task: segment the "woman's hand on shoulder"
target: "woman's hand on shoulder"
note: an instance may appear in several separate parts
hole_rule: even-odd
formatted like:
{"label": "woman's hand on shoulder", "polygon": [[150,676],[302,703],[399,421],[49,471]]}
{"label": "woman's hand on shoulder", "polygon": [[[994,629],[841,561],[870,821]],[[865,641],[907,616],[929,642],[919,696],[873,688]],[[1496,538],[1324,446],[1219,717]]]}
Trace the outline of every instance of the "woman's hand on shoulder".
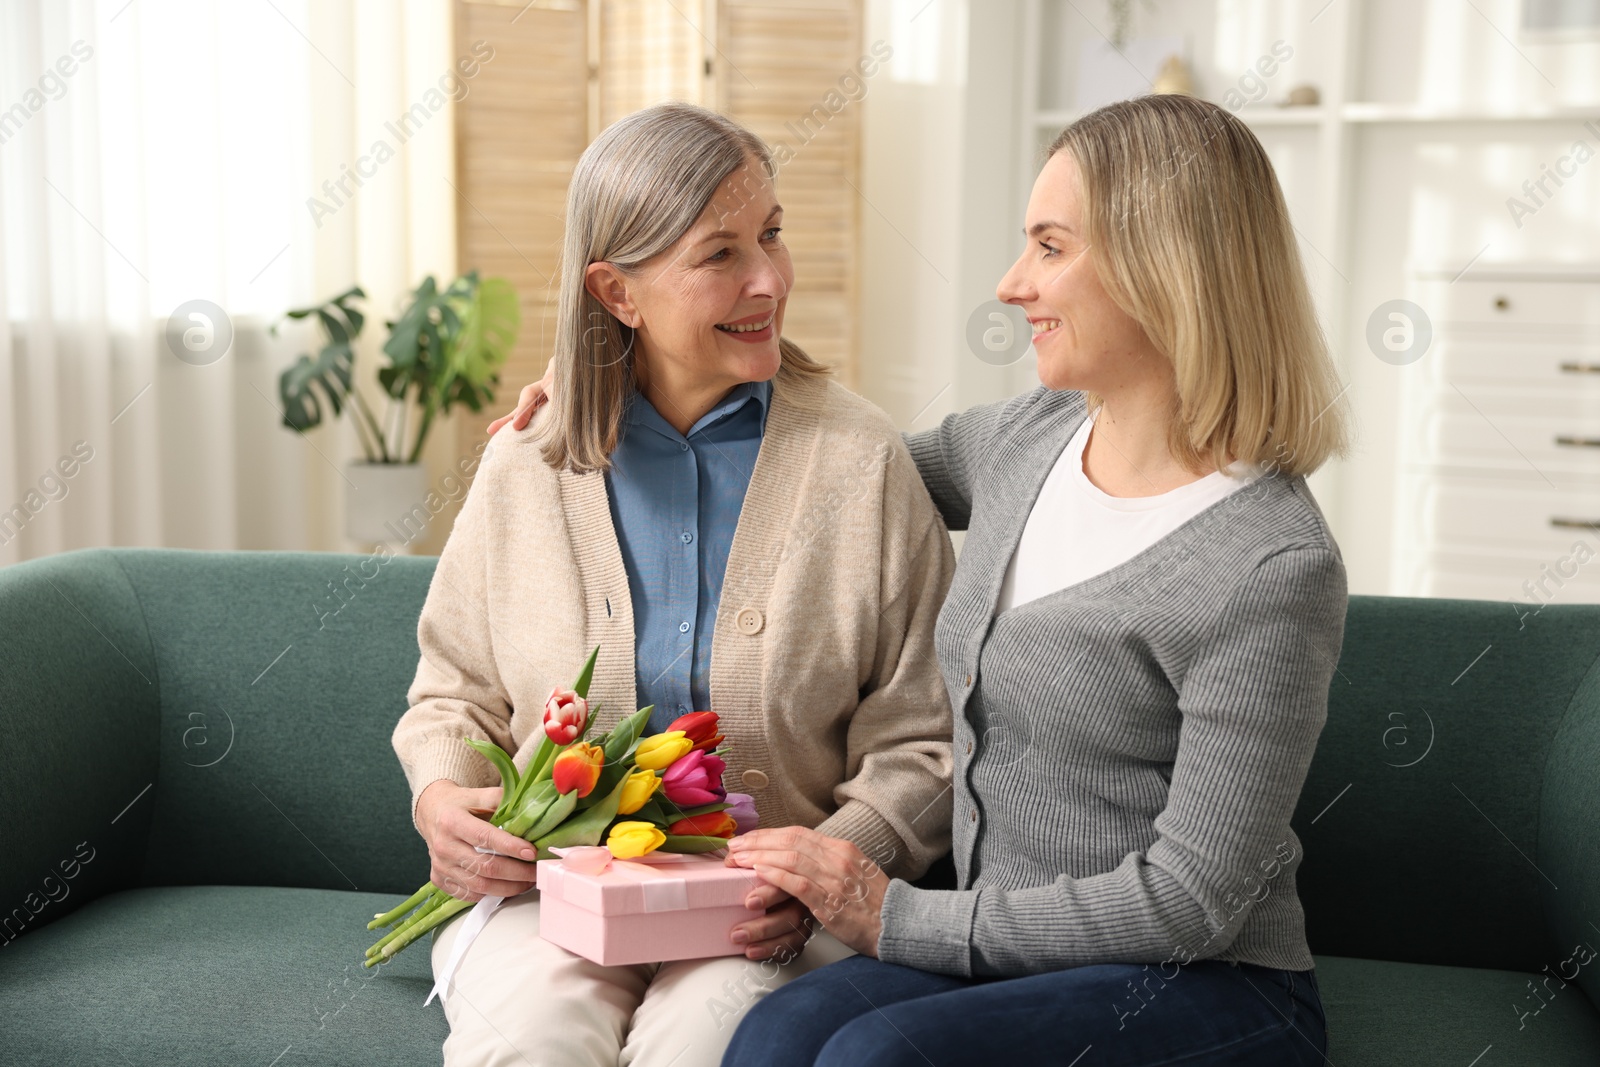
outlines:
{"label": "woman's hand on shoulder", "polygon": [[[432,883],[459,899],[475,902],[485,896],[513,897],[533,888],[535,881],[535,851],[530,843],[490,824],[476,813],[492,813],[501,800],[502,787],[467,788],[445,778],[427,785],[417,802],[417,823],[430,851]],[[493,853],[478,852],[480,847]]]}
{"label": "woman's hand on shoulder", "polygon": [[544,376],[538,381],[524,386],[519,396],[518,402],[513,411],[494,420],[488,427],[490,437],[507,423],[511,423],[514,430],[520,430],[526,427],[533,415],[552,395],[554,383],[554,365],[552,360],[547,366]]}

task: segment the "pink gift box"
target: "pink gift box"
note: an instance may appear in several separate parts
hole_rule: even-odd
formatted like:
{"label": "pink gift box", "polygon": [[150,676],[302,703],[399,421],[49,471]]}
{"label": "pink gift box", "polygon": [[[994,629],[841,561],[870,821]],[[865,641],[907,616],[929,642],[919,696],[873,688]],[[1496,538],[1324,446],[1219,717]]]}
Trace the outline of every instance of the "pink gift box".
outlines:
{"label": "pink gift box", "polygon": [[615,860],[599,874],[585,874],[566,867],[563,860],[542,860],[537,863],[537,887],[540,893],[539,933],[547,940],[601,965],[623,965],[742,954],[745,949],[728,938],[735,926],[764,912],[743,906],[749,891],[765,882],[748,869],[727,867],[720,856],[653,853],[633,860]]}

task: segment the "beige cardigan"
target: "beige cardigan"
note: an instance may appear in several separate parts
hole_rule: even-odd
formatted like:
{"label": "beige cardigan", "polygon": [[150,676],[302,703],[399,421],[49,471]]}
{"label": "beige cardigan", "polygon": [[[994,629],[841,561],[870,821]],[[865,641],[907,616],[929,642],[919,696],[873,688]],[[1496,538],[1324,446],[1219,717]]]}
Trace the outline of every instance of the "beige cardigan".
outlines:
{"label": "beige cardigan", "polygon": [[[933,651],[933,626],[955,566],[949,537],[895,428],[880,410],[829,380],[775,381],[766,428],[731,547],[713,638],[710,689],[730,750],[726,786],[753,795],[763,826],[804,825],[855,843],[894,877],[915,878],[950,847],[951,709]],[[494,437],[438,562],[418,625],[421,661],[392,740],[415,800],[426,786],[442,778],[473,787],[499,784],[492,766],[459,740],[468,736],[494,741],[525,767],[540,739],[544,704],[553,686],[569,686],[591,647],[602,646],[589,698],[598,705],[597,732],[635,709],[634,626],[628,580],[611,520],[603,474],[556,472],[543,463],[538,442],[542,416],[522,432],[504,428]]]}

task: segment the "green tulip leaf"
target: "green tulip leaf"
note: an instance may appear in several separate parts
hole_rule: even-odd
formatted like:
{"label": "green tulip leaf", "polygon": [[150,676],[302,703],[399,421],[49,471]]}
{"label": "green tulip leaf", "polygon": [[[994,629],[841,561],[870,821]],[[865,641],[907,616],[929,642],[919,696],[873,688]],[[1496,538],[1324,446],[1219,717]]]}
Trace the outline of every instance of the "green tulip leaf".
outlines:
{"label": "green tulip leaf", "polygon": [[503,801],[514,796],[519,780],[519,776],[511,757],[497,745],[490,742],[472,738],[463,738],[464,742],[485,757],[494,765],[501,775],[503,790]]}
{"label": "green tulip leaf", "polygon": [[573,812],[577,798],[575,793],[560,794],[555,801],[547,807],[539,819],[525,831],[518,835],[531,842],[558,828]]}
{"label": "green tulip leaf", "polygon": [[731,803],[723,802],[679,809],[679,814],[671,821],[687,817],[692,817],[726,810],[732,807]]}
{"label": "green tulip leaf", "polygon": [[624,785],[620,783],[598,802],[587,808],[556,828],[553,832],[535,840],[537,847],[544,848],[551,846],[563,847],[575,845],[599,845],[604,833],[616,816]]}
{"label": "green tulip leaf", "polygon": [[573,689],[579,697],[587,698],[600,647],[598,644],[592,651],[573,685]]}
{"label": "green tulip leaf", "polygon": [[694,835],[673,835],[667,834],[665,843],[658,850],[663,852],[685,854],[707,853],[725,849],[728,843],[727,839],[719,837]]}

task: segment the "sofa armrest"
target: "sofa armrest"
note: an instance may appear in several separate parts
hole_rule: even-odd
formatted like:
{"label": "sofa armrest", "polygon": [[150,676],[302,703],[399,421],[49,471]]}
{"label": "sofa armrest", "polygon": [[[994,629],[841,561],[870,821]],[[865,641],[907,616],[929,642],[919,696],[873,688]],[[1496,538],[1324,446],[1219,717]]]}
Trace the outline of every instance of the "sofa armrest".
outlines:
{"label": "sofa armrest", "polygon": [[0,569],[0,634],[5,634],[0,668],[0,844],[0,945],[60,918],[99,895],[139,883],[159,762],[159,683],[140,605],[113,552],[94,548],[55,555]]}

